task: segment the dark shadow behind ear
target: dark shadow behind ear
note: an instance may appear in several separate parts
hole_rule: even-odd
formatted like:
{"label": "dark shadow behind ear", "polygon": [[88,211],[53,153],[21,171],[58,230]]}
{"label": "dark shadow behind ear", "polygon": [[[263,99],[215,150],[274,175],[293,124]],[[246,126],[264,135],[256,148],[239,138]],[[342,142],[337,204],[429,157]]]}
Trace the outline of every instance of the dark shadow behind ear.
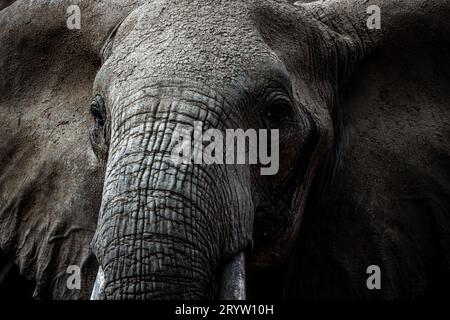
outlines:
{"label": "dark shadow behind ear", "polygon": [[[319,298],[323,299],[443,297],[449,295],[450,275],[450,62],[450,1],[440,1],[360,1],[335,0],[302,5],[337,33],[350,39],[357,45],[361,58],[342,86],[342,97],[333,119],[336,134],[334,147],[315,179],[285,287],[285,298]],[[366,10],[373,3],[381,8],[381,30],[368,30],[365,24],[369,15]],[[381,290],[369,290],[366,282],[370,275],[366,271],[371,264],[381,267]]]}
{"label": "dark shadow behind ear", "polygon": [[[0,247],[9,257],[14,259],[22,274],[36,282],[34,297],[42,299],[82,299],[89,298],[97,269],[95,260],[90,251],[89,244],[95,230],[103,182],[103,171],[90,146],[88,132],[93,121],[89,113],[89,105],[92,94],[92,85],[99,63],[98,53],[109,32],[133,7],[135,1],[85,1],[80,3],[81,17],[81,30],[69,30],[65,24],[69,16],[67,9],[74,1],[43,2],[29,1],[18,1],[0,12],[0,67],[1,71],[0,88]],[[78,266],[81,272],[81,289],[66,284],[71,282]]]}
{"label": "dark shadow behind ear", "polygon": [[2,10],[7,7],[9,6],[17,0],[3,0],[1,1],[0,2],[0,10]]}

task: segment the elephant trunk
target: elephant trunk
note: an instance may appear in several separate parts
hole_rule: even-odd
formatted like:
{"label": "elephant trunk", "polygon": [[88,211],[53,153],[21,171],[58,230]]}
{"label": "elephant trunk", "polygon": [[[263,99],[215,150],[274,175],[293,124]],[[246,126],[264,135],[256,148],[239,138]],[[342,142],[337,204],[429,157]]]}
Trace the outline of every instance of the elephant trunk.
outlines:
{"label": "elephant trunk", "polygon": [[[220,285],[218,295],[219,300],[246,300],[246,285],[245,262],[245,257],[244,253],[240,253],[229,263],[225,266],[220,281]],[[100,300],[104,299],[104,292],[105,280],[104,273],[101,266],[98,271],[90,299],[93,300]]]}
{"label": "elephant trunk", "polygon": [[[128,190],[116,191],[105,206],[99,231],[104,250],[101,254],[105,276],[105,296],[121,299],[155,298],[203,299],[212,295],[214,271],[219,259],[218,246],[220,242],[218,230],[212,231],[216,228],[211,222],[202,206],[208,208],[207,199],[193,200],[199,195],[191,194],[188,188],[193,186],[195,182],[189,182],[190,187],[179,181],[174,181],[176,175],[183,176],[185,180],[190,175],[185,172],[175,173],[158,161],[150,167],[160,167],[156,170],[152,169],[139,173],[129,167],[124,169],[127,173],[118,177],[118,184],[124,186]],[[141,181],[156,179],[154,183]],[[121,189],[119,185],[112,190]],[[174,187],[179,182],[181,187]]]}
{"label": "elephant trunk", "polygon": [[[92,298],[119,299],[205,299],[217,297],[222,270],[228,270],[225,274],[236,274],[243,278],[243,267],[242,258],[231,262],[235,267],[222,269],[220,265],[237,255],[249,244],[244,235],[251,234],[251,224],[242,219],[242,205],[234,201],[228,185],[217,181],[241,180],[230,177],[222,167],[174,163],[170,153],[174,147],[172,135],[179,125],[188,130],[192,125],[169,120],[168,115],[155,120],[155,112],[141,113],[137,116],[124,116],[130,120],[121,122],[121,127],[113,122],[112,136],[99,222],[92,246],[101,266],[97,283],[102,286]],[[101,285],[101,272],[104,272],[104,283]],[[242,290],[232,290],[242,297]],[[235,281],[236,285],[242,287],[242,281]]]}

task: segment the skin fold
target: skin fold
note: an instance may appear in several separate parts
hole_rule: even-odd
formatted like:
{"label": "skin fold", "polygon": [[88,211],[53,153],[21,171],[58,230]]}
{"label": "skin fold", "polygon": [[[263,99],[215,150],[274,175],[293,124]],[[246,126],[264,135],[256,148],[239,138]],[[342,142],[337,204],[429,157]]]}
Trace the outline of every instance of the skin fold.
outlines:
{"label": "skin fold", "polygon": [[[0,55],[0,120],[3,139],[0,144],[0,248],[25,277],[35,282],[35,299],[88,299],[99,265],[105,274],[102,299],[217,299],[224,265],[244,251],[247,268],[247,291],[249,298],[404,298],[440,295],[449,281],[450,175],[448,168],[450,137],[448,39],[450,5],[445,1],[373,1],[382,9],[382,29],[367,30],[366,1],[334,0],[313,2],[263,1],[78,1],[82,15],[81,30],[66,29],[67,9],[74,1],[18,1],[0,11]],[[261,176],[259,165],[175,164],[170,161],[174,130],[192,131],[196,121],[204,129],[278,129],[280,133],[280,171],[274,176]],[[376,263],[383,270],[382,291],[368,291],[366,268]],[[68,290],[66,269],[72,265],[81,267],[81,289]]]}

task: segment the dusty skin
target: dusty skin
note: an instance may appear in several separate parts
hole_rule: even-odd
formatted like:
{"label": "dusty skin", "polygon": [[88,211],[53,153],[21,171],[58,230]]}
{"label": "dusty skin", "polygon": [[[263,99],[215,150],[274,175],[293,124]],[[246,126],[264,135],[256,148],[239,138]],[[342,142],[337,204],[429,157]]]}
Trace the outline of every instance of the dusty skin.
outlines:
{"label": "dusty skin", "polygon": [[[448,296],[450,281],[450,62],[450,0],[374,0],[369,3],[381,7],[381,29],[367,30],[367,0],[333,0],[294,4],[280,0],[166,0],[34,1],[18,0],[0,10],[0,249],[13,262],[23,276],[35,282],[34,297],[42,299],[89,299],[98,269],[103,271],[105,281],[98,298],[115,299],[213,299],[243,287],[248,298],[320,299],[335,298],[400,298]],[[261,176],[257,165],[188,165],[175,168],[166,160],[171,150],[169,128],[191,128],[194,121],[201,121],[205,129],[279,129],[280,139],[280,166],[277,175]],[[67,6],[78,3],[82,14],[81,30],[67,29]],[[381,290],[367,290],[367,266],[378,265],[382,271]],[[72,265],[81,267],[81,290],[68,290],[66,269]]]}

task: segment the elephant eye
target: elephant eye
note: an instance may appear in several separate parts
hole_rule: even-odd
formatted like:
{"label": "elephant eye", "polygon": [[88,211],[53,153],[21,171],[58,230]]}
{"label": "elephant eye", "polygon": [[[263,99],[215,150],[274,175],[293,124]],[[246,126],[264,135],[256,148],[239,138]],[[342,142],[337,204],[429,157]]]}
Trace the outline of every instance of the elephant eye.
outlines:
{"label": "elephant eye", "polygon": [[92,148],[98,159],[102,161],[106,161],[108,154],[109,143],[110,135],[110,129],[107,122],[105,103],[100,95],[96,95],[92,100],[90,106],[90,111],[95,120],[95,124],[91,128],[89,131],[89,136]]}
{"label": "elephant eye", "polygon": [[103,126],[105,122],[105,110],[103,100],[100,95],[96,95],[93,99],[90,106],[90,111],[96,121],[98,125]]}
{"label": "elephant eye", "polygon": [[286,97],[278,97],[270,101],[269,104],[265,107],[263,112],[263,116],[268,123],[270,127],[277,126],[283,126],[287,123],[293,121],[293,109],[291,101]]}

